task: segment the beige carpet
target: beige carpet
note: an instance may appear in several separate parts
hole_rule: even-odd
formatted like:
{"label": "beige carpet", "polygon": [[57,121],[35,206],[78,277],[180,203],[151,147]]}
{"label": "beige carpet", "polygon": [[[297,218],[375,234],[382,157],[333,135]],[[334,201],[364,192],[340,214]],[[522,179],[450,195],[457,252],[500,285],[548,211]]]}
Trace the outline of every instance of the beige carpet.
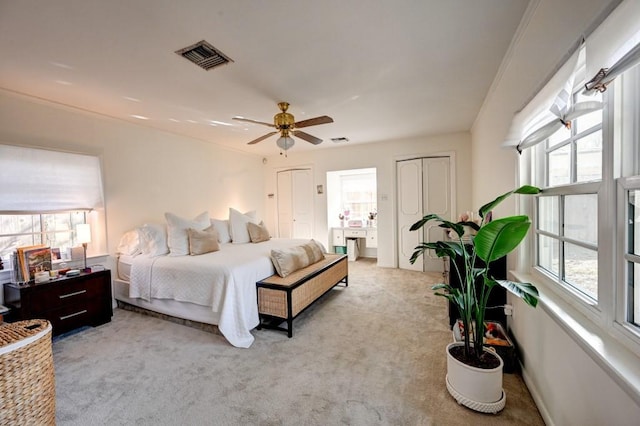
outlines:
{"label": "beige carpet", "polygon": [[543,422],[521,378],[513,374],[505,374],[506,409],[496,415],[478,414],[458,405],[447,392],[444,383],[446,363],[444,351],[450,337],[445,300],[432,295],[429,284],[438,280],[438,275],[379,268],[369,261],[350,262],[350,286],[334,289],[294,322],[294,337],[289,340],[283,332],[253,330],[256,340],[250,349],[233,348],[219,335],[116,308],[112,323],[57,339],[53,344],[57,395],[57,420],[59,425],[345,425],[539,425]]}

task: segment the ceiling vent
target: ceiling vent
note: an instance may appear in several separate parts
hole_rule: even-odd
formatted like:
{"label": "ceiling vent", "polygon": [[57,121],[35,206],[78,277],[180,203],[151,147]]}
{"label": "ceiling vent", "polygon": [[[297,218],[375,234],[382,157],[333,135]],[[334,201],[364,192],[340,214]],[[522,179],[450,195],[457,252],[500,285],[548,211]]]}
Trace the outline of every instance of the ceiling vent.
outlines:
{"label": "ceiling vent", "polygon": [[203,40],[195,44],[179,50],[175,52],[207,71],[215,67],[226,64],[233,61],[228,57],[204,40]]}
{"label": "ceiling vent", "polygon": [[335,138],[331,138],[332,142],[337,143],[344,143],[349,141],[349,139],[345,137],[339,137]]}

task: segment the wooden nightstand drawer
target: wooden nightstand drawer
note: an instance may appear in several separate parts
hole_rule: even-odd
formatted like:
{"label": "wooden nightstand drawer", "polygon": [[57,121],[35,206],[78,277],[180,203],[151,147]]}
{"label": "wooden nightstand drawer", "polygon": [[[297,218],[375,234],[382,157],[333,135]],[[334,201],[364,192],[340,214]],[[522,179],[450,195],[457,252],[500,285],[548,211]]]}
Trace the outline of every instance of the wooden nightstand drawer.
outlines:
{"label": "wooden nightstand drawer", "polygon": [[52,282],[47,284],[43,284],[37,291],[33,291],[23,297],[23,303],[27,303],[31,312],[35,314],[66,306],[84,304],[89,298],[98,297],[103,292],[102,288],[91,280],[86,281],[60,282]]}
{"label": "wooden nightstand drawer", "polygon": [[46,283],[21,286],[13,284],[5,284],[4,288],[5,304],[13,308],[18,320],[41,318],[49,320],[53,327],[53,334],[59,334],[84,325],[97,325],[109,322],[112,315],[111,277],[109,270],[83,274],[75,277],[63,278]]}

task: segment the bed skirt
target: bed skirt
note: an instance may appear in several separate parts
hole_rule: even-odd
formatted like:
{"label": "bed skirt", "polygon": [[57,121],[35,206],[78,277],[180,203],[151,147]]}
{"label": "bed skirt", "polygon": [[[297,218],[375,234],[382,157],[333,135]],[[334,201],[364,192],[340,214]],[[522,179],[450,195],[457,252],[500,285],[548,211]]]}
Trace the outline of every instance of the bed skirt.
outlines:
{"label": "bed skirt", "polygon": [[[167,299],[153,299],[149,302],[142,299],[129,297],[129,283],[119,279],[114,279],[114,297],[120,306],[126,309],[142,312],[147,311],[163,315],[176,319],[186,321],[174,321],[182,324],[192,326],[214,332],[220,334],[217,325],[219,320],[219,314],[213,311],[208,307],[187,302],[183,302]],[[187,322],[193,322],[216,326],[217,327],[202,327],[195,324],[190,324]],[[130,307],[141,308],[142,311],[130,308]],[[165,318],[172,321],[171,318]]]}

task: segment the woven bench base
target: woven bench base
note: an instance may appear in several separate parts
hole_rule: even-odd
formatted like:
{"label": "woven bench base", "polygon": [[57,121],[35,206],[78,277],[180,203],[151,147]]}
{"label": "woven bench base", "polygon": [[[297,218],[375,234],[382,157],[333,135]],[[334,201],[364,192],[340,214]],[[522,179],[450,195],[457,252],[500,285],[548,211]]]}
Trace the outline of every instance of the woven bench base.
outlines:
{"label": "woven bench base", "polygon": [[[268,328],[286,331],[290,338],[293,334],[292,320],[323,295],[339,283],[344,283],[348,286],[348,264],[346,255],[338,255],[326,254],[325,259],[293,273],[285,278],[274,275],[258,282],[258,311],[261,318],[261,322],[258,328]],[[283,329],[277,325],[283,321],[287,321],[287,328]]]}

